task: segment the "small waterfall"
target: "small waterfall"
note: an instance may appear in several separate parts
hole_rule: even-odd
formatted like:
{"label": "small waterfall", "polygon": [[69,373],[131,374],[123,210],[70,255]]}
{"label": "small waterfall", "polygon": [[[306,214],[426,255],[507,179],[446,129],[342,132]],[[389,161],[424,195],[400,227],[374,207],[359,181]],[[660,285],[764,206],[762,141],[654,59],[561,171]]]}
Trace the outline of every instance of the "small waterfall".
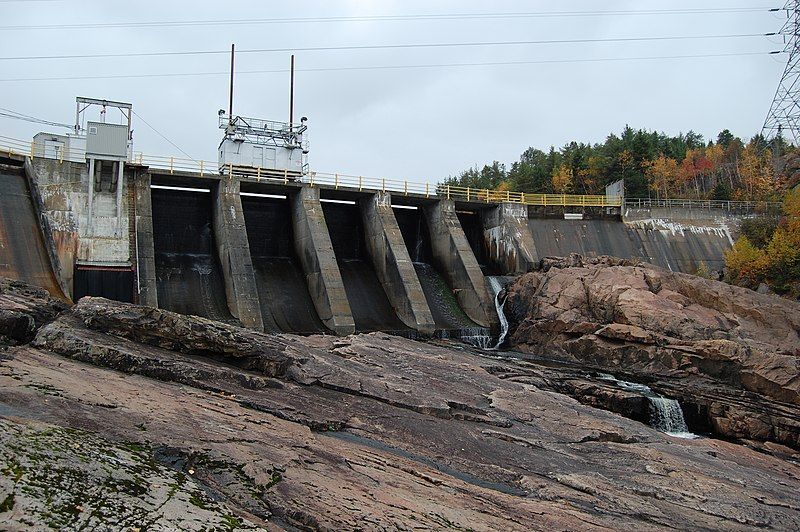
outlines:
{"label": "small waterfall", "polygon": [[505,298],[501,303],[500,297],[503,287],[501,280],[495,276],[487,277],[491,289],[494,295],[495,306],[500,322],[501,328],[501,332],[497,342],[492,349],[499,349],[505,340],[509,327],[508,321],[504,313]]}
{"label": "small waterfall", "polygon": [[480,349],[489,349],[491,342],[491,337],[488,329],[480,327],[476,327],[472,328],[465,328],[460,330],[460,340]]}
{"label": "small waterfall", "polygon": [[681,407],[677,400],[659,397],[649,397],[651,416],[651,426],[661,431],[674,436],[684,437],[688,437],[692,436],[685,421]]}
{"label": "small waterfall", "polygon": [[696,434],[690,433],[684,418],[682,409],[678,401],[674,399],[669,399],[659,395],[646,385],[619,380],[610,374],[598,374],[600,379],[612,382],[618,387],[625,390],[640,393],[648,399],[650,408],[650,426],[671,436],[689,439],[697,438]]}

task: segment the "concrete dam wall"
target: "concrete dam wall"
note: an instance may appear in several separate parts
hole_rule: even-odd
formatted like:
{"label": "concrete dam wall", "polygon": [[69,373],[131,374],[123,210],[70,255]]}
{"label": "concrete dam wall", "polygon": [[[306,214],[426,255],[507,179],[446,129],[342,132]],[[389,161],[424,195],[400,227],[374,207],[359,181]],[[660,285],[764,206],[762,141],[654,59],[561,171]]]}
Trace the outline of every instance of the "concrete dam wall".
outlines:
{"label": "concrete dam wall", "polygon": [[410,329],[398,316],[379,278],[367,248],[364,226],[359,206],[354,204],[324,203],[322,208],[334,251],[357,332],[387,331],[405,334]]}
{"label": "concrete dam wall", "polygon": [[627,209],[619,216],[610,216],[595,212],[585,214],[585,219],[570,219],[540,216],[521,205],[502,204],[459,213],[459,219],[482,270],[488,274],[501,275],[526,272],[542,258],[549,256],[564,256],[575,253],[587,256],[607,255],[650,263],[669,270],[694,274],[703,264],[711,271],[723,271],[725,254],[737,237],[743,215],[712,209],[651,208]]}
{"label": "concrete dam wall", "polygon": [[23,165],[0,165],[0,276],[21,280],[47,289],[53,297],[66,298],[56,275],[53,254],[48,249],[48,244],[40,216],[37,193],[31,189],[31,182]]}
{"label": "concrete dam wall", "polygon": [[532,217],[524,205],[454,201],[426,195],[403,194],[192,174],[185,175],[135,166],[126,167],[120,184],[114,180],[115,167],[101,167],[90,177],[85,164],[35,159],[32,164],[14,160],[4,167],[0,184],[0,274],[30,281],[68,298],[95,295],[196,315],[269,332],[349,334],[376,331],[407,335],[486,338],[499,327],[493,291],[488,290],[489,277],[525,273],[543,257],[568,254],[611,255],[650,262],[665,268],[692,273],[703,263],[711,270],[720,269],[740,218],[707,212],[666,212],[650,209],[627,210],[622,217],[573,220]]}
{"label": "concrete dam wall", "polygon": [[275,198],[243,196],[242,201],[247,234],[257,286],[260,305],[265,330],[279,332],[317,333],[328,332],[319,317],[307,287],[303,269],[294,247],[294,234],[290,199],[286,198]]}
{"label": "concrete dam wall", "polygon": [[424,212],[417,208],[395,209],[394,213],[410,258],[413,262],[414,268],[437,331],[443,336],[456,337],[465,333],[471,336],[480,327],[469,318],[461,307],[443,275],[434,265],[433,253],[429,228]]}
{"label": "concrete dam wall", "polygon": [[159,307],[179,313],[195,315],[221,321],[232,322],[233,318],[227,303],[221,264],[217,255],[212,220],[212,200],[210,192],[197,192],[156,189],[151,189],[154,251]]}
{"label": "concrete dam wall", "polygon": [[527,223],[539,256],[563,256],[573,252],[589,256],[608,255],[647,262],[669,270],[694,274],[703,263],[710,271],[721,271],[724,266],[724,252],[732,246],[740,221],[729,218],[706,218],[687,223],[664,216],[660,218],[641,218],[622,221],[618,219],[592,219],[584,220],[540,219],[532,218]]}

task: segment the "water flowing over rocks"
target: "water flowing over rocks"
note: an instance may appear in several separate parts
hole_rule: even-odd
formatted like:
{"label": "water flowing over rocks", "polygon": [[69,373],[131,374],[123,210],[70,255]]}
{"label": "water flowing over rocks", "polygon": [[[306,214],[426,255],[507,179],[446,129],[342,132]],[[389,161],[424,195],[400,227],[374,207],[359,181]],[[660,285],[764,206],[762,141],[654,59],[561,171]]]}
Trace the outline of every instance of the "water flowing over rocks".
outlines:
{"label": "water flowing over rocks", "polygon": [[588,259],[576,255],[542,260],[541,270],[524,275],[507,287],[506,313],[511,324],[510,344],[521,351],[552,359],[567,361],[648,383],[655,391],[679,399],[695,425],[727,437],[771,441],[800,449],[800,303],[685,274],[670,272],[656,267],[608,257]]}
{"label": "water flowing over rocks", "polygon": [[[386,529],[559,530],[700,528],[735,530],[757,528],[800,529],[798,454],[772,442],[758,451],[719,439],[678,440],[646,425],[649,404],[640,395],[622,390],[578,367],[547,365],[528,355],[491,354],[443,341],[424,343],[379,333],[343,337],[267,335],[210,320],[94,298],[84,298],[75,306],[41,322],[32,342],[0,350],[0,441],[4,444],[0,459],[0,528],[20,529],[49,526],[58,501],[57,528],[76,529],[83,525],[121,529],[213,528],[218,529]],[[45,477],[55,488],[41,489]],[[506,310],[515,296],[512,284]]]}

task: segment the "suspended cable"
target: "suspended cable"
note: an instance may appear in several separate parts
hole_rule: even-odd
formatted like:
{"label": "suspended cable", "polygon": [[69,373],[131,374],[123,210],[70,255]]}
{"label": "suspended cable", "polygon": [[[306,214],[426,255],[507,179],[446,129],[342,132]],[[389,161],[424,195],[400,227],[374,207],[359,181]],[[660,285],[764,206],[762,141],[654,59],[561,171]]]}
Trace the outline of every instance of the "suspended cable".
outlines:
{"label": "suspended cable", "polygon": [[34,117],[11,110],[3,108],[0,108],[0,116],[4,117],[28,122],[57,127],[63,127],[68,129],[72,129],[72,125],[47,120]]}
{"label": "suspended cable", "polygon": [[[267,48],[237,50],[237,54],[291,52],[334,51],[429,48],[463,47],[516,46],[527,45],[631,42],[693,40],[764,37],[777,35],[775,33],[752,33],[746,34],[684,36],[662,36],[640,37],[540,40],[515,41],[477,42],[447,43],[420,43],[364,45],[328,46]],[[173,56],[206,55],[228,55],[231,50],[195,50],[193,51],[134,52],[103,54],[69,54],[42,56],[22,56],[0,57],[0,60],[10,61],[25,60],[52,60],[102,58]]]}
{"label": "suspended cable", "polygon": [[637,16],[682,15],[772,12],[778,11],[782,8],[752,7],[732,7],[730,8],[705,8],[649,10],[629,11],[625,10],[607,11],[552,11],[530,12],[478,13],[434,14],[385,15],[361,16],[303,17],[279,18],[204,20],[188,20],[93,23],[0,26],[0,30],[8,31],[15,30],[61,30],[84,29],[206,26],[247,25],[350,22],[396,22],[401,21],[495,19],[587,17],[604,16]]}
{"label": "suspended cable", "polygon": [[[407,65],[381,65],[342,67],[298,68],[297,72],[326,72],[349,71],[391,70],[438,68],[447,68],[493,66],[583,63],[690,59],[773,55],[785,53],[781,50],[765,52],[744,52],[709,54],[681,55],[648,56],[636,57],[537,60],[519,61],[485,62],[423,64]],[[16,78],[0,79],[0,83],[5,82],[18,82],[74,80],[120,79],[209,76],[230,75],[228,71],[217,71],[215,72],[200,72],[135,74],[101,75],[50,77]],[[283,73],[290,72],[286,68],[282,69],[237,71],[237,75]]]}
{"label": "suspended cable", "polygon": [[166,141],[188,158],[195,162],[198,162],[194,158],[172,141],[160,132],[142,117],[131,108],[131,112],[149,128],[163,139]]}

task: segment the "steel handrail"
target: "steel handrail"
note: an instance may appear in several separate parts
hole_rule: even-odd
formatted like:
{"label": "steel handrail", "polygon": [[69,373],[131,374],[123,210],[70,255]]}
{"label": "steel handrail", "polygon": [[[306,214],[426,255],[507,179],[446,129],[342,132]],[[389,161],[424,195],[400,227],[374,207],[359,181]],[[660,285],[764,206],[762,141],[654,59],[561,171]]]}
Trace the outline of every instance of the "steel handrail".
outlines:
{"label": "steel handrail", "polygon": [[[298,182],[313,186],[324,185],[338,189],[382,191],[405,195],[434,196],[448,199],[478,203],[512,203],[534,206],[595,207],[623,207],[638,207],[653,206],[692,207],[744,211],[755,211],[767,208],[780,208],[781,203],[769,202],[670,199],[661,200],[628,198],[598,195],[550,194],[528,193],[504,190],[482,189],[445,184],[434,184],[405,180],[322,172],[311,170],[301,174],[264,168],[217,163],[183,157],[148,155],[138,152],[131,155],[128,163],[145,166],[174,173],[179,172],[203,176],[228,175],[270,182]],[[35,143],[0,135],[0,155],[5,153],[33,157],[36,153]],[[72,157],[82,157],[86,151],[73,148],[69,150],[60,150],[60,161],[68,160]]]}
{"label": "steel handrail", "polygon": [[653,207],[676,208],[696,208],[713,209],[735,211],[754,211],[764,209],[779,209],[783,206],[781,202],[761,201],[725,200],[681,199],[677,198],[667,199],[635,198],[625,198],[625,208],[648,208]]}

